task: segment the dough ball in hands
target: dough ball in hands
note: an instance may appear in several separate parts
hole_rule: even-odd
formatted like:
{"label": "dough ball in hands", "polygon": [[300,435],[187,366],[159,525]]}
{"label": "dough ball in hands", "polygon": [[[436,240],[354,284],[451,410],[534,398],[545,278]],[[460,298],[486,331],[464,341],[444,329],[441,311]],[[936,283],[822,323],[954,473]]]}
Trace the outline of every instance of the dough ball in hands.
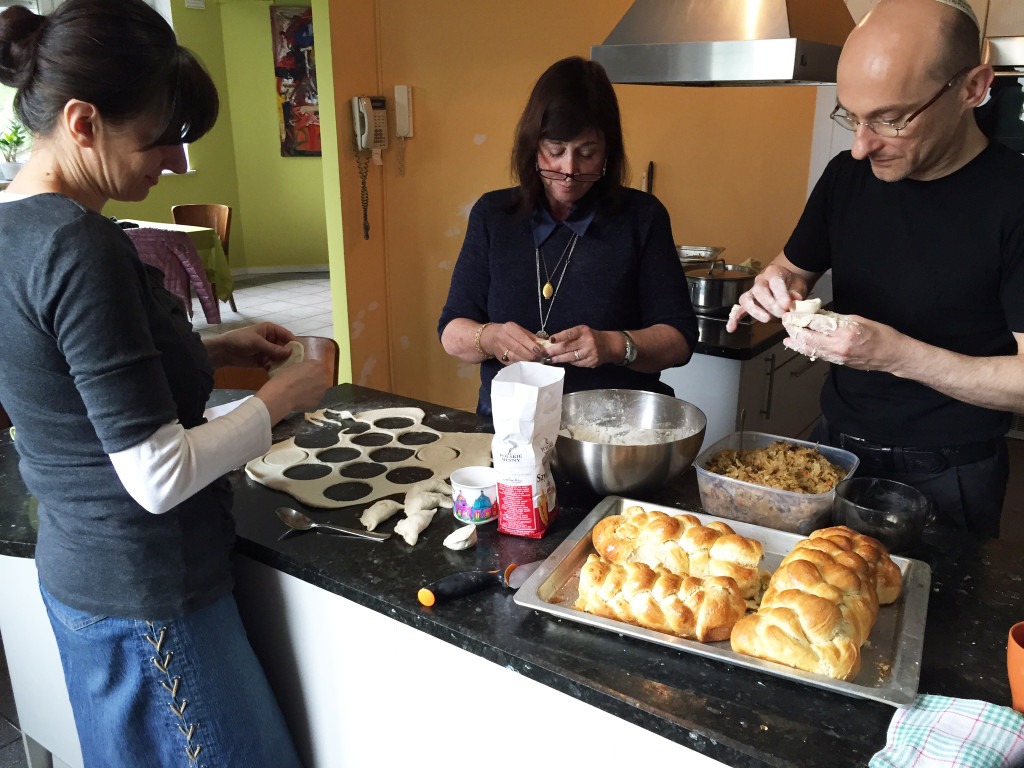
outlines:
{"label": "dough ball in hands", "polygon": [[782,324],[790,337],[796,338],[800,329],[806,329],[827,335],[832,333],[841,327],[849,326],[852,322],[848,316],[822,309],[822,299],[814,299],[802,300],[794,302],[793,308],[782,316]]}
{"label": "dough ball in hands", "polygon": [[267,370],[269,376],[273,377],[285,369],[301,362],[305,359],[305,351],[301,342],[292,340],[285,345],[289,350],[289,356],[283,360],[271,364]]}

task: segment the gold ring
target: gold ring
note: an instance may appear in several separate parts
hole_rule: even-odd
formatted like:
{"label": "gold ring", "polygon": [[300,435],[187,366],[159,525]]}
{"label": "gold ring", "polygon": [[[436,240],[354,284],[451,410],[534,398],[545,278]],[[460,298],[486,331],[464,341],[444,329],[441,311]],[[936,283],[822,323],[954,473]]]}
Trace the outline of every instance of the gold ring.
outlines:
{"label": "gold ring", "polygon": [[578,349],[574,351],[574,356],[576,362],[580,361],[580,353]]}
{"label": "gold ring", "polygon": [[510,350],[508,349],[507,348],[501,357],[502,362],[508,362],[509,360],[509,354]]}

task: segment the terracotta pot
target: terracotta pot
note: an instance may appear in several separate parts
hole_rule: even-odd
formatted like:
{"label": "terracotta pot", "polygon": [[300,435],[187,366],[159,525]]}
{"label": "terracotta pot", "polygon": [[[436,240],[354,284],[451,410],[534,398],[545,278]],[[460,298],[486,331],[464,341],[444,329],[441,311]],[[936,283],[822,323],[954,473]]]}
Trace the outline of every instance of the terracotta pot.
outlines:
{"label": "terracotta pot", "polygon": [[1012,699],[1012,705],[1013,709],[1024,714],[1024,621],[1012,626],[1009,633],[1007,652],[1007,667]]}

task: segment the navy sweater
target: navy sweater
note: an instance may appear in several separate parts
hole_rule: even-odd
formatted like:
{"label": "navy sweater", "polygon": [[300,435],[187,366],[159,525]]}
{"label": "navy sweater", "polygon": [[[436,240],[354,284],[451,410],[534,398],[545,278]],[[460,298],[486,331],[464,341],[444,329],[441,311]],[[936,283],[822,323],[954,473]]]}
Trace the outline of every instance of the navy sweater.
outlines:
{"label": "navy sweater", "polygon": [[[616,206],[597,204],[593,219],[577,243],[562,283],[553,301],[543,301],[545,313],[551,307],[544,330],[551,335],[579,324],[598,330],[632,330],[665,323],[681,332],[693,350],[697,337],[696,321],[689,297],[685,275],[679,263],[667,211],[654,196],[627,188]],[[471,210],[466,237],[452,276],[449,294],[438,324],[439,335],[453,319],[464,318],[479,322],[514,322],[535,333],[541,328],[533,228],[530,216],[512,213],[515,188],[486,193]],[[611,363],[595,368],[566,366],[564,392],[603,388],[624,388],[673,394],[656,373],[644,373]],[[492,358],[482,363],[477,413],[490,416],[490,382],[503,365]],[[541,246],[551,270],[573,234],[569,227],[560,224]],[[569,218],[589,216],[586,197]]]}

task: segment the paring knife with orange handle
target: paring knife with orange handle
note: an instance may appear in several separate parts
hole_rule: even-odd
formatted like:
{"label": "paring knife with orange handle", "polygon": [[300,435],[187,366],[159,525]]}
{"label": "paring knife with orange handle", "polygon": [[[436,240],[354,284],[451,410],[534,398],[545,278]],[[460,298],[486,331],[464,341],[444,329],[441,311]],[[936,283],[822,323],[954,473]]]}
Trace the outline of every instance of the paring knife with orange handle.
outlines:
{"label": "paring knife with orange handle", "polygon": [[427,607],[459,597],[481,591],[495,585],[500,585],[513,589],[518,589],[544,560],[540,560],[524,565],[509,564],[505,569],[465,571],[446,576],[419,590],[417,596],[420,603]]}

